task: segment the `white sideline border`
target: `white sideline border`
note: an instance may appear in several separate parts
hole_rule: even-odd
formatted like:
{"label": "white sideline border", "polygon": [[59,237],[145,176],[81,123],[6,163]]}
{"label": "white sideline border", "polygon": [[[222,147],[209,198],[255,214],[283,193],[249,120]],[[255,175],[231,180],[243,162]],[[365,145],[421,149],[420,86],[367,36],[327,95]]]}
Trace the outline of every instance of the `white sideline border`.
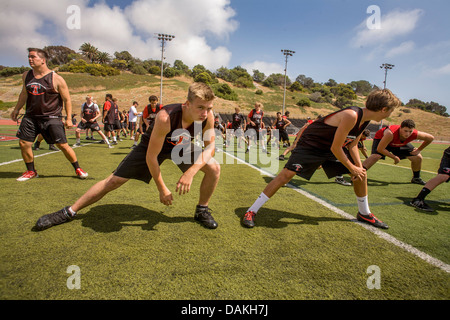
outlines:
{"label": "white sideline border", "polygon": [[[450,266],[442,261],[429,255],[410,245],[401,241],[377,228],[367,224],[357,221],[355,217],[321,199],[303,190],[292,184],[288,183],[286,186],[314,201],[324,206],[334,212],[351,221],[356,223],[383,239],[395,245],[416,256],[430,264],[450,274]],[[267,176],[274,178],[273,174],[255,166],[223,150],[224,153],[242,163],[254,169]]]}

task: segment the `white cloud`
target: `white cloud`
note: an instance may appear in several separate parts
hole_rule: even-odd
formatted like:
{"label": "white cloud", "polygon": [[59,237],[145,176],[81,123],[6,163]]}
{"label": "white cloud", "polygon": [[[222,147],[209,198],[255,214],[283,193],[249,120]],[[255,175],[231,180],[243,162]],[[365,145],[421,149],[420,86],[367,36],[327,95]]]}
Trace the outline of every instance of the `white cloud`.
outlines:
{"label": "white cloud", "polygon": [[445,65],[444,66],[432,69],[429,69],[429,74],[432,75],[450,75],[450,63]]}
{"label": "white cloud", "polygon": [[284,68],[281,64],[275,63],[271,63],[257,60],[257,61],[250,62],[246,62],[241,65],[244,68],[249,72],[247,73],[253,74],[253,70],[258,70],[268,76],[274,73],[284,73]]}
{"label": "white cloud", "polygon": [[144,31],[151,35],[155,33],[166,33],[175,34],[180,37],[188,37],[192,35],[210,35],[223,37],[236,30],[238,25],[236,21],[232,19],[235,14],[234,10],[229,6],[230,0],[192,0],[188,1],[182,0],[137,0],[125,9],[125,13],[133,25],[141,31]]}
{"label": "white cloud", "polygon": [[366,19],[356,28],[357,32],[356,36],[351,41],[351,45],[354,47],[372,47],[387,43],[399,37],[411,33],[417,26],[419,19],[424,12],[420,9],[415,9],[408,11],[398,11],[400,10],[393,11],[381,16],[381,23],[379,29],[368,29]]}
{"label": "white cloud", "polygon": [[400,44],[400,45],[389,50],[385,55],[386,58],[393,58],[393,57],[407,53],[410,53],[415,47],[415,43],[412,41],[407,41]]}
{"label": "white cloud", "polygon": [[[231,52],[223,46],[213,47],[208,43],[208,39],[227,41],[228,35],[237,29],[238,23],[233,19],[235,12],[230,6],[230,0],[153,0],[135,0],[123,9],[117,6],[111,7],[101,0],[94,5],[89,5],[90,0],[41,0],[37,6],[30,6],[31,1],[23,1],[7,0],[6,4],[2,4],[2,12],[0,12],[0,37],[2,41],[0,52],[3,65],[5,60],[13,61],[17,64],[26,64],[26,48],[31,46],[64,45],[77,51],[83,42],[89,42],[100,50],[112,54],[116,51],[128,50],[133,56],[143,59],[160,59],[160,41],[155,37],[154,33],[167,33],[177,35],[166,49],[166,61],[171,63],[178,58],[191,67],[199,63],[210,69],[228,65],[231,58]],[[70,5],[80,6],[81,28],[73,30],[67,29],[66,22],[70,15],[66,11]]]}

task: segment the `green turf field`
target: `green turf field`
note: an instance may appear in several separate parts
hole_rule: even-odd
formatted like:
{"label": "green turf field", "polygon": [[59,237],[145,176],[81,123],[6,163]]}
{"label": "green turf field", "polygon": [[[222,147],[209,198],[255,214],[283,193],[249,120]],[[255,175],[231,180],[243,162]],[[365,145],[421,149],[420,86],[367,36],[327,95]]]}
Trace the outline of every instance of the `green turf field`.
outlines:
{"label": "green turf field", "polygon": [[[235,300],[262,299],[266,300],[341,299],[419,299],[448,300],[450,296],[450,280],[448,270],[450,259],[449,235],[450,184],[441,185],[428,196],[429,202],[436,210],[433,214],[421,212],[405,204],[421,190],[420,186],[410,184],[411,174],[407,160],[394,167],[391,161],[380,161],[369,172],[369,197],[372,211],[390,226],[388,230],[375,232],[336,212],[356,216],[357,208],[352,188],[338,185],[318,171],[309,182],[295,178],[290,187],[283,188],[259,211],[254,229],[245,229],[240,224],[241,218],[272,177],[258,171],[257,166],[266,171],[280,170],[285,162],[273,166],[259,162],[248,165],[235,158],[249,160],[242,149],[226,154],[218,151],[216,158],[223,160],[220,182],[210,204],[219,227],[215,230],[207,230],[193,220],[202,173],[194,179],[194,186],[188,195],[176,196],[171,208],[161,205],[155,185],[132,180],[90,207],[82,210],[74,221],[40,232],[33,232],[32,228],[39,217],[71,204],[91,186],[109,175],[130,150],[131,140],[124,140],[113,149],[87,141],[85,145],[75,149],[81,166],[90,174],[88,180],[79,180],[61,152],[49,153],[44,142],[35,161],[40,178],[21,183],[14,181],[25,169],[16,140],[0,142],[0,178],[2,223],[0,229],[1,250],[0,281],[0,299],[144,299]],[[423,152],[424,160],[422,177],[426,180],[434,176],[446,144],[432,144]],[[173,164],[166,161],[162,166],[165,183],[173,189],[181,171]],[[77,266],[81,272],[79,289],[68,289],[72,274],[66,271],[71,266]],[[380,269],[380,289],[369,289],[373,265]],[[69,131],[70,143],[75,143],[73,131]]]}

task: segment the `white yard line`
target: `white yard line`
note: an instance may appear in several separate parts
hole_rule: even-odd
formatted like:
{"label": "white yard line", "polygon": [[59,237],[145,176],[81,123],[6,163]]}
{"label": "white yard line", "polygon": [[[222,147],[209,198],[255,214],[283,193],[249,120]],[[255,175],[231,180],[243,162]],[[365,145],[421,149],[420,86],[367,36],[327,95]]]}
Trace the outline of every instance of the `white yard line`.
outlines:
{"label": "white yard line", "polygon": [[[1,163],[0,162],[0,166],[11,164],[16,162],[20,162],[24,160],[22,159],[17,159],[9,161]],[[40,157],[55,153],[60,152],[60,150],[56,151],[50,151],[46,153],[37,155],[34,155],[34,158]],[[80,147],[92,144],[93,143],[88,143],[86,144],[82,144]],[[72,147],[74,149],[79,147]]]}
{"label": "white yard line", "polygon": [[[289,183],[286,186],[314,201],[322,205],[345,218],[354,222],[385,240],[409,252],[432,265],[437,267],[450,274],[450,266],[442,261],[427,254],[408,244],[403,242],[373,226],[357,221],[355,217],[321,199]],[[274,178],[275,175],[249,163],[225,151],[224,153],[242,163],[254,169],[267,176]]]}

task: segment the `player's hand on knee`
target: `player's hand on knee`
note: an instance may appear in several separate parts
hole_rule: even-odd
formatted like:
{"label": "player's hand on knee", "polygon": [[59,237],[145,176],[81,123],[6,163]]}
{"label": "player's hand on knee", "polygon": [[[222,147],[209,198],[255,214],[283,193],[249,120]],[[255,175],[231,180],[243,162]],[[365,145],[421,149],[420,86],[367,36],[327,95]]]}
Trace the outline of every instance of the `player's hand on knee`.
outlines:
{"label": "player's hand on knee", "polygon": [[366,176],[366,169],[362,167],[354,167],[351,173],[352,179],[353,180],[364,180]]}

